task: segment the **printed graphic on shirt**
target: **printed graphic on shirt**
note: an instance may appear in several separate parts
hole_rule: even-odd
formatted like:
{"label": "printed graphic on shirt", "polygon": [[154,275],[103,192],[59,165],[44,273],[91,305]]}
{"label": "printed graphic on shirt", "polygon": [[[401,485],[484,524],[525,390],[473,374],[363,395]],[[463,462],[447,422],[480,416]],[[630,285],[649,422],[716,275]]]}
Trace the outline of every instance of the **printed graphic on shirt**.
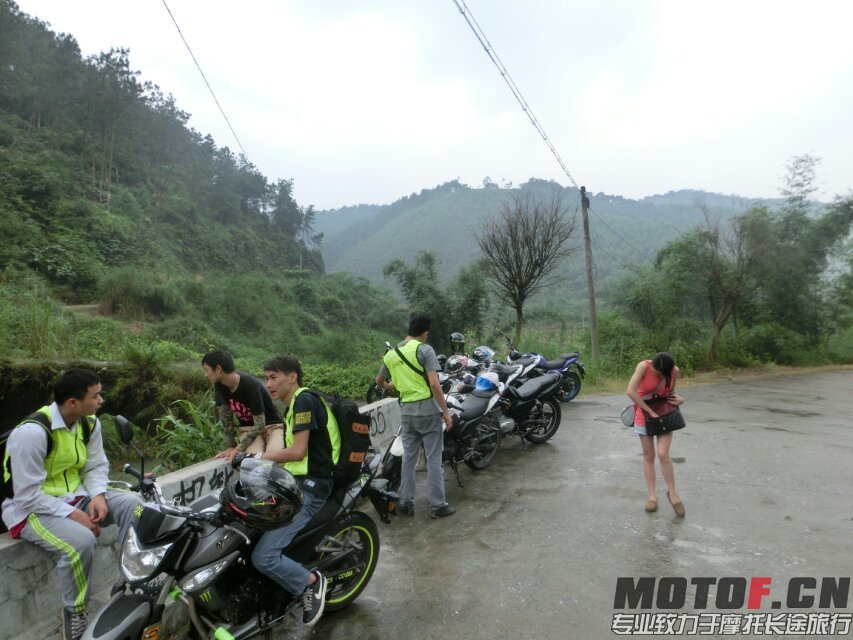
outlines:
{"label": "printed graphic on shirt", "polygon": [[252,424],[253,422],[253,415],[251,409],[243,403],[232,398],[228,400],[230,408],[241,424],[247,423]]}
{"label": "printed graphic on shirt", "polygon": [[294,419],[295,425],[310,424],[312,421],[312,411],[303,411],[305,412],[296,413]]}

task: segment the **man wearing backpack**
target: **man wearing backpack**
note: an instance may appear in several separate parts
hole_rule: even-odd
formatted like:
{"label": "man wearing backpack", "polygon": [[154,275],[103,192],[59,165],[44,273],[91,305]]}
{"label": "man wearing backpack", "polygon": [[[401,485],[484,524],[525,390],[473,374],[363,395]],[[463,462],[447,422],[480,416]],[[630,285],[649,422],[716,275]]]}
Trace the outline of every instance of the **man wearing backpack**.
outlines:
{"label": "man wearing backpack", "polygon": [[427,464],[427,477],[432,518],[440,518],[452,515],[456,510],[446,502],[442,468],[443,430],[442,420],[449,430],[453,424],[436,374],[440,369],[435,351],[427,343],[431,322],[428,316],[416,315],[411,318],[406,338],[393,349],[388,350],[383,358],[384,363],[377,377],[377,383],[391,379],[401,398],[401,432],[404,450],[402,463],[399,512],[405,515],[414,515],[415,482],[415,465],[419,449],[423,446]]}
{"label": "man wearing backpack", "polygon": [[[293,356],[279,356],[269,360],[264,366],[266,386],[272,398],[281,400],[286,408],[285,419],[285,449],[277,451],[264,451],[253,456],[279,463],[297,479],[302,487],[304,500],[302,508],[290,524],[265,532],[259,540],[252,556],[253,566],[294,596],[301,596],[303,604],[303,622],[312,627],[322,614],[325,604],[326,580],[320,572],[309,572],[299,563],[283,555],[282,551],[325,504],[333,489],[333,470],[340,457],[341,437],[337,422],[327,401],[303,387],[301,363]],[[237,454],[233,464],[238,465],[243,455]]]}
{"label": "man wearing backpack", "polygon": [[101,425],[95,414],[103,402],[100,380],[95,372],[88,369],[72,368],[61,374],[54,384],[54,403],[41,408],[15,428],[9,436],[3,463],[4,493],[9,493],[2,505],[2,517],[13,538],[19,537],[55,555],[63,604],[63,639],[77,640],[82,636],[88,621],[87,604],[92,574],[95,540],[100,534],[101,527],[116,524],[123,532],[132,520],[138,501],[132,493],[106,492],[109,464],[104,452]]}

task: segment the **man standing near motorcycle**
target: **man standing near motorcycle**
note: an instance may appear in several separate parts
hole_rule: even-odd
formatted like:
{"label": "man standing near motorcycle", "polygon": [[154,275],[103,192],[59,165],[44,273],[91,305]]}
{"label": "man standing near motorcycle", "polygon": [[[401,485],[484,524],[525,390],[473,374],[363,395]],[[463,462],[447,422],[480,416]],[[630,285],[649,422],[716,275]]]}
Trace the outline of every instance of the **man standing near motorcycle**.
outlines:
{"label": "man standing near motorcycle", "polygon": [[423,446],[426,456],[431,518],[447,517],[455,513],[455,509],[446,502],[442,465],[443,435],[442,420],[448,430],[453,426],[437,376],[440,367],[433,347],[426,344],[431,324],[430,318],[422,314],[411,317],[406,338],[394,348],[387,351],[383,359],[384,363],[377,377],[377,383],[393,379],[393,384],[401,397],[401,432],[404,449],[401,476],[401,496],[399,512],[405,515],[414,515],[415,482],[415,465],[419,449]]}
{"label": "man standing near motorcycle", "polygon": [[[333,471],[340,454],[340,433],[334,415],[325,401],[304,388],[300,362],[294,356],[276,356],[264,365],[266,387],[272,398],[281,400],[286,408],[285,421],[285,446],[283,450],[256,453],[254,457],[279,463],[299,481],[304,497],[303,506],[291,523],[283,527],[265,532],[259,540],[252,554],[252,563],[254,567],[297,598],[301,594],[304,609],[303,622],[310,626],[314,625],[322,614],[325,604],[326,580],[320,572],[309,572],[301,564],[282,554],[282,549],[288,546],[299,532],[325,504],[333,488]],[[238,465],[244,454],[236,454],[233,464]]]}
{"label": "man standing near motorcycle", "polygon": [[103,402],[99,377],[93,370],[72,367],[61,374],[54,384],[54,402],[24,420],[9,437],[3,463],[4,489],[11,480],[13,495],[4,501],[2,516],[13,538],[21,538],[57,556],[57,569],[64,608],[62,633],[63,640],[80,640],[88,623],[87,605],[92,575],[95,545],[102,526],[117,525],[123,533],[130,522],[139,503],[133,494],[107,491],[109,464],[104,452],[101,425],[95,414]]}

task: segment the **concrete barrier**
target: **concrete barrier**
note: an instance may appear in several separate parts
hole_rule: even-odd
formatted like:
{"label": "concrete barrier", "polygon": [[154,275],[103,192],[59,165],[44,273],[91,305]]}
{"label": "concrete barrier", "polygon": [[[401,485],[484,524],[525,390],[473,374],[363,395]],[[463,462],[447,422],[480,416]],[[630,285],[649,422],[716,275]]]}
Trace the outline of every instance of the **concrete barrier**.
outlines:
{"label": "concrete barrier", "polygon": [[[0,640],[41,640],[59,636],[61,600],[55,573],[55,563],[51,555],[37,547],[20,540],[14,540],[7,534],[1,534],[0,542]],[[163,476],[159,480],[166,500],[186,503],[219,489],[232,477],[234,471],[220,460],[208,460]],[[119,544],[116,527],[109,527],[103,531],[97,545],[93,579],[91,584],[90,611],[94,612],[107,600],[110,589],[118,577],[118,562]],[[360,409],[371,416],[371,436],[374,446],[382,452],[390,441],[400,424],[400,406],[396,399],[385,399]]]}

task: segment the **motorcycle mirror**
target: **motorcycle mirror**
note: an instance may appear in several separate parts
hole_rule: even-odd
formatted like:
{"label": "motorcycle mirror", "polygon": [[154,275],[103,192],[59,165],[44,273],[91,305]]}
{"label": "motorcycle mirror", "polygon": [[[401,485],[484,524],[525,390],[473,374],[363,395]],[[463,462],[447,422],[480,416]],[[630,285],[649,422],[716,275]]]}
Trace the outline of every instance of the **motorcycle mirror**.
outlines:
{"label": "motorcycle mirror", "polygon": [[386,340],[385,342],[386,348],[390,350],[392,347],[390,341]]}
{"label": "motorcycle mirror", "polygon": [[120,441],[124,444],[129,444],[133,438],[133,431],[131,423],[124,416],[118,415],[115,418],[115,425]]}

